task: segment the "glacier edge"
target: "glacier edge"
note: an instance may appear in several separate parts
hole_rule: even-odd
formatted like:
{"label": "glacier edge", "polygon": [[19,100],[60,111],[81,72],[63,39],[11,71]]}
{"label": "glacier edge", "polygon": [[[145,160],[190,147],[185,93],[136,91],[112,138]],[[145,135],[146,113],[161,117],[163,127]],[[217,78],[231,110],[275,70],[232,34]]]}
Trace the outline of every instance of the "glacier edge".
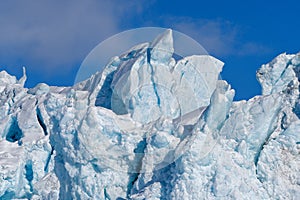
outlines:
{"label": "glacier edge", "polygon": [[19,80],[4,71],[0,72],[0,199],[204,199],[300,199],[300,100],[299,96],[300,68],[300,54],[291,55],[281,54],[271,62],[261,67],[257,72],[257,78],[262,87],[262,94],[246,101],[233,102],[234,91],[226,81],[218,79],[223,66],[222,62],[210,56],[192,56],[176,61],[171,57],[174,53],[172,31],[169,30],[159,36],[152,42],[138,45],[121,55],[112,58],[103,71],[95,74],[87,80],[70,87],[55,87],[40,83],[34,88],[25,88],[26,74]]}

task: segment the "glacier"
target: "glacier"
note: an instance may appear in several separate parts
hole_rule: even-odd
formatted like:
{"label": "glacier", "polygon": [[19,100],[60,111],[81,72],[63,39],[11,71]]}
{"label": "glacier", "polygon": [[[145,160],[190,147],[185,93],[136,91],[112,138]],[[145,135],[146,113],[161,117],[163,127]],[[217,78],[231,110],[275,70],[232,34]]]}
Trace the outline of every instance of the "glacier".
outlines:
{"label": "glacier", "polygon": [[23,78],[18,79],[4,71],[0,71],[0,199],[132,199],[296,199],[300,199],[300,85],[300,54],[288,55],[284,53],[278,56],[271,62],[262,66],[257,72],[257,78],[262,88],[262,94],[248,100],[233,101],[235,92],[227,82],[218,78],[224,63],[210,55],[192,55],[179,60],[174,58],[172,30],[167,30],[151,42],[136,45],[121,55],[113,57],[102,72],[97,72],[88,79],[70,87],[55,87],[42,83],[33,88],[24,87],[26,76],[25,68]]}

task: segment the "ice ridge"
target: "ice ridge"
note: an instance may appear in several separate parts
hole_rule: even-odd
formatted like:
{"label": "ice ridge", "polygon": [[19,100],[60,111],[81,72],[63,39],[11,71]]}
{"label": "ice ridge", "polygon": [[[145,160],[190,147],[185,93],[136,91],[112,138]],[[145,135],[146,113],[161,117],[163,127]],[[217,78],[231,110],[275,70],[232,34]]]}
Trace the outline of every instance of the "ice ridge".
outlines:
{"label": "ice ridge", "polygon": [[4,71],[0,73],[0,199],[168,199],[300,199],[300,103],[299,92],[300,70],[300,54],[291,55],[281,54],[271,62],[261,67],[257,72],[257,78],[262,87],[262,95],[256,96],[246,101],[233,101],[235,92],[227,82],[218,78],[224,63],[211,56],[205,55],[193,55],[177,60],[173,59],[174,53],[172,30],[167,30],[151,42],[137,45],[121,55],[113,57],[104,70],[93,75],[88,79],[71,87],[56,87],[41,83],[30,89],[24,87],[26,71],[20,80]]}

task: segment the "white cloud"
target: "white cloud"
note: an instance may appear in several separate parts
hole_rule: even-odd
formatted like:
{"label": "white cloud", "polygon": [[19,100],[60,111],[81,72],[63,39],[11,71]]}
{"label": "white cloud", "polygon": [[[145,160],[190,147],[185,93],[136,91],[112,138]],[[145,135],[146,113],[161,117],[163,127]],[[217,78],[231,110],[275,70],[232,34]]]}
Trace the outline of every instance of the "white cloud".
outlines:
{"label": "white cloud", "polygon": [[0,66],[8,65],[13,66],[19,65],[20,72],[22,65],[26,65],[28,73],[33,70],[36,74],[42,74],[52,80],[59,71],[61,77],[66,77],[73,70],[78,68],[80,63],[95,46],[108,37],[125,30],[129,27],[136,26],[162,26],[169,27],[182,32],[197,40],[210,53],[215,56],[238,55],[245,55],[268,52],[270,50],[262,45],[250,41],[244,43],[240,41],[241,32],[241,28],[231,22],[220,19],[218,20],[196,19],[188,17],[168,16],[163,16],[159,18],[152,18],[153,21],[145,22],[144,11],[149,8],[153,4],[155,0],[133,0],[129,1],[115,0],[67,0],[63,1],[55,0],[41,1],[29,0],[25,1],[11,0],[9,1],[0,1]]}
{"label": "white cloud", "polygon": [[[117,0],[110,1],[108,0],[92,0],[82,1],[78,0],[68,1],[35,1],[31,0],[23,1],[18,1],[13,0],[9,1],[0,1],[0,57],[11,58],[15,59],[20,58],[29,70],[42,70],[50,73],[54,73],[56,69],[67,71],[74,67],[75,63],[81,62],[92,48],[104,39],[120,31],[121,21],[137,13],[142,12],[146,1],[140,1],[136,0],[128,2]],[[0,59],[0,65],[2,64]]]}
{"label": "white cloud", "polygon": [[[210,53],[216,56],[241,55],[252,55],[258,52],[263,53],[261,54],[270,52],[270,49],[261,44],[256,43],[247,41],[243,42],[241,38],[243,37],[242,32],[243,27],[234,24],[228,21],[221,19],[207,20],[209,19],[197,19],[186,17],[162,16],[160,20],[162,21],[164,25],[171,27],[176,30],[180,31],[188,35],[193,38],[197,41]],[[150,21],[146,23],[153,25],[154,23]]]}

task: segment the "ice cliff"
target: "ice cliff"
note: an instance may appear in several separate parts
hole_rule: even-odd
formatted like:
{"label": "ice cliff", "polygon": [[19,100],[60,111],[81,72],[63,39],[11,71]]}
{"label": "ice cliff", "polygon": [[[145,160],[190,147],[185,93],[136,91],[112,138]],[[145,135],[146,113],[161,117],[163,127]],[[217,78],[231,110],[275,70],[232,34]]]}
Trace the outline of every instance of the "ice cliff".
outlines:
{"label": "ice cliff", "polygon": [[300,107],[299,92],[300,70],[300,54],[294,55],[281,54],[268,64],[262,66],[257,72],[257,78],[262,88],[262,94],[247,101],[233,102],[234,91],[227,82],[218,78],[223,66],[222,62],[208,55],[193,55],[177,60],[172,57],[174,53],[172,31],[168,30],[150,43],[137,45],[124,54],[112,58],[103,71],[95,74],[87,80],[70,87],[53,87],[42,83],[33,88],[25,88],[26,74],[19,80],[4,71],[0,73],[0,199],[157,199],[300,199]]}

